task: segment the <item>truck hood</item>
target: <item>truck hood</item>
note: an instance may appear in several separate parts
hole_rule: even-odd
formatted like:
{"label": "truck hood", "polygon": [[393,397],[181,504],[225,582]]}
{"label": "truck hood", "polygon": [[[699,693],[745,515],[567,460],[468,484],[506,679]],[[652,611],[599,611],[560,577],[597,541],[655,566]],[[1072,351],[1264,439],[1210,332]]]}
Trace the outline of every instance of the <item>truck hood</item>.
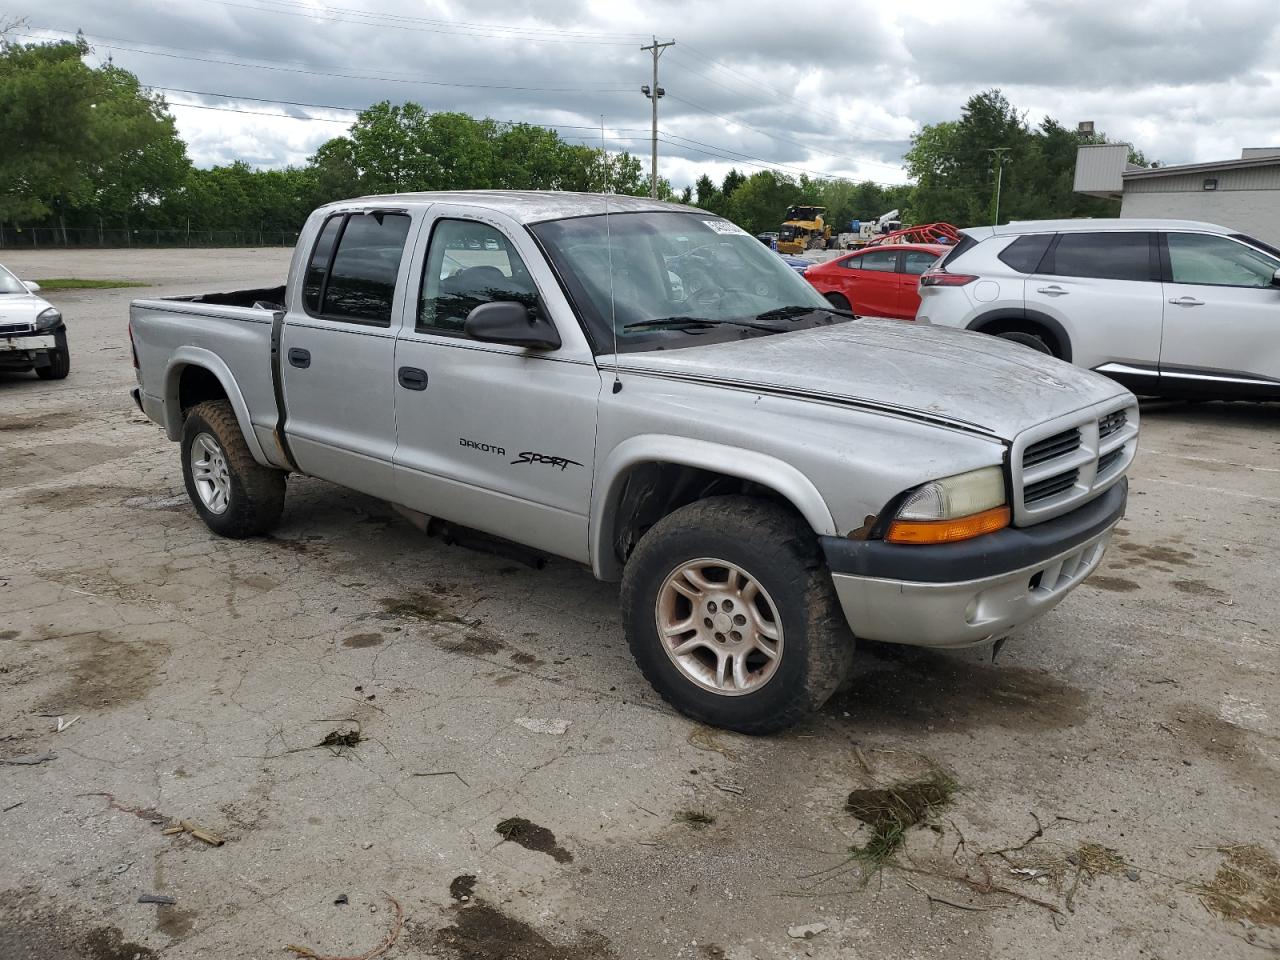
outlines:
{"label": "truck hood", "polygon": [[0,327],[15,325],[33,325],[37,316],[51,306],[46,300],[33,294],[0,294]]}
{"label": "truck hood", "polygon": [[[820,328],[670,350],[619,355],[618,368],[624,371],[853,406],[930,421],[951,428],[988,435],[1009,441],[1026,428],[1128,392],[1114,381],[1021,346],[988,335],[899,321],[860,319]],[[602,369],[613,366],[612,358],[601,358]]]}

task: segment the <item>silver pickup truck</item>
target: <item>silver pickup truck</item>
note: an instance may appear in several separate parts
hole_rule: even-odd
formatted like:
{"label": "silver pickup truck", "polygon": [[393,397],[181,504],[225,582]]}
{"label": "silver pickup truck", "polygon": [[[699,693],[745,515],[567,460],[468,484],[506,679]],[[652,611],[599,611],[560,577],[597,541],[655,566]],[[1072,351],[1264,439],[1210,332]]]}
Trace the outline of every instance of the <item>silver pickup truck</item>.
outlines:
{"label": "silver pickup truck", "polygon": [[134,302],[130,322],[138,382],[134,400],[180,447],[186,488],[197,513],[216,534],[242,538],[267,531],[281,516],[289,472],[320,477],[455,525],[588,565],[599,579],[619,581],[627,642],[646,677],[670,703],[699,720],[745,732],[779,730],[824,703],[848,672],[855,638],[955,648],[1000,639],[1054,606],[1096,568],[1126,504],[1126,471],[1136,451],[1139,412],[1133,396],[1110,380],[992,337],[842,314],[754,238],[722,218],[688,207],[628,197],[545,193],[469,192],[367,197],[321,207],[307,220],[284,287]]}

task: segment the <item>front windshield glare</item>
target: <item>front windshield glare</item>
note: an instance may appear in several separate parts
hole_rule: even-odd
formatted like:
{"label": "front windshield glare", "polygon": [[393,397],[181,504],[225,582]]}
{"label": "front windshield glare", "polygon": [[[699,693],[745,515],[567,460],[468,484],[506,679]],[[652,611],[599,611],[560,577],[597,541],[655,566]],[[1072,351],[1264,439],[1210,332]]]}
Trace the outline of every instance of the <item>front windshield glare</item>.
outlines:
{"label": "front windshield glare", "polygon": [[0,266],[0,294],[6,294],[27,293],[26,288],[19,279],[2,266]]}
{"label": "front windshield glare", "polygon": [[[531,228],[555,264],[589,327],[599,353],[611,353],[615,329],[619,351],[690,345],[710,339],[728,339],[796,329],[795,317],[772,324],[755,322],[763,315],[792,308],[825,311],[830,305],[803,278],[757,240],[728,221],[700,212],[610,213],[607,224],[603,215],[547,222]],[[822,323],[831,322],[831,315],[824,313]]]}

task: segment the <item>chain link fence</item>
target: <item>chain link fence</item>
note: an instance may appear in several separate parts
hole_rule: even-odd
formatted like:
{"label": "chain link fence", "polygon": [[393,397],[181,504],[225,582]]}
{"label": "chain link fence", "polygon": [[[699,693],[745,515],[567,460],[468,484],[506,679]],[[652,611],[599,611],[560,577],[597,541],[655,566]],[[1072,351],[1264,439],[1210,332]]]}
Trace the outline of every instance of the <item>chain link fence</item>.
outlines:
{"label": "chain link fence", "polygon": [[43,226],[22,228],[6,225],[0,228],[0,249],[23,249],[56,247],[81,248],[97,247],[114,248],[139,247],[149,248],[168,247],[230,247],[295,246],[299,232],[258,228],[232,229],[171,229]]}

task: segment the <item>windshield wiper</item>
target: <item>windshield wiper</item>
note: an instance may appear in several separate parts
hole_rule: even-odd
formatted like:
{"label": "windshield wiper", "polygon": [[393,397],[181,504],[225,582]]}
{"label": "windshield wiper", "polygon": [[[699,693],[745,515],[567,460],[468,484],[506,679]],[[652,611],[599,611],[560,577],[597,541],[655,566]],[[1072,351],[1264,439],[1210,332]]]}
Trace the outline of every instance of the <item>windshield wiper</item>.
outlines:
{"label": "windshield wiper", "polygon": [[689,330],[707,329],[721,322],[710,318],[685,316],[638,321],[626,324],[620,329],[626,331],[646,328],[653,329],[666,329]]}
{"label": "windshield wiper", "polygon": [[703,317],[670,317],[629,323],[623,326],[622,331],[641,329],[671,329],[691,331],[703,330],[722,325],[744,328],[772,333],[781,332],[779,327],[738,319],[718,319]]}

